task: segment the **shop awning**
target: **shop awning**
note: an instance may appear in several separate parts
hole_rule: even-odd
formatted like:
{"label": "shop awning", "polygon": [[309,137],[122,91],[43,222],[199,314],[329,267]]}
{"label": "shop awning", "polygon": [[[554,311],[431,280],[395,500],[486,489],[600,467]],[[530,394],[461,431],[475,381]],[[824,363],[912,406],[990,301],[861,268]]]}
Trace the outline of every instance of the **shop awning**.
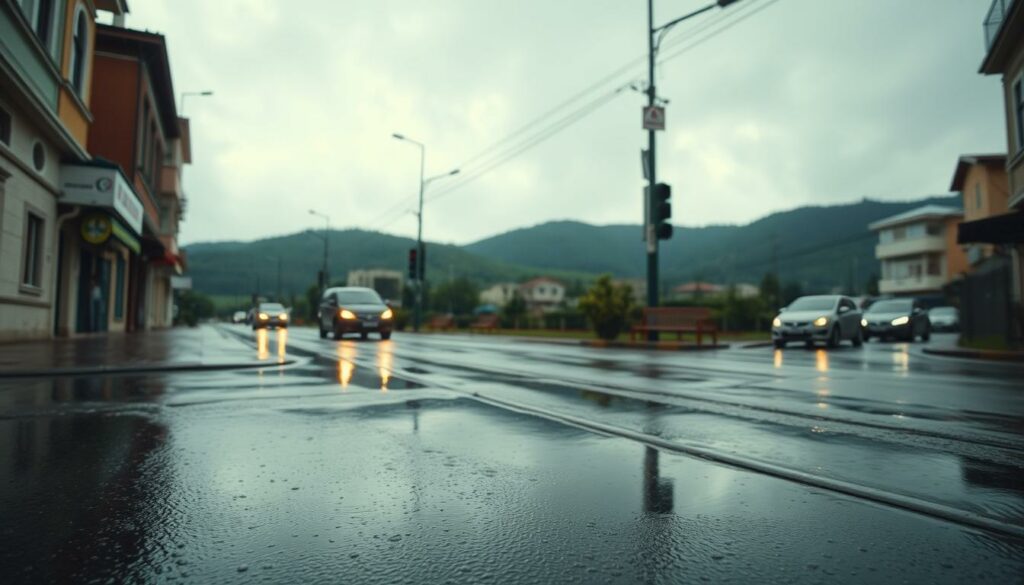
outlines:
{"label": "shop awning", "polygon": [[1014,212],[959,224],[958,237],[958,243],[962,244],[973,243],[1005,244],[1018,243],[1024,243],[1024,210],[1019,210]]}
{"label": "shop awning", "polygon": [[62,203],[83,205],[112,211],[135,235],[141,235],[145,212],[143,204],[117,165],[97,160],[88,163],[76,164],[65,164],[61,166],[61,179]]}

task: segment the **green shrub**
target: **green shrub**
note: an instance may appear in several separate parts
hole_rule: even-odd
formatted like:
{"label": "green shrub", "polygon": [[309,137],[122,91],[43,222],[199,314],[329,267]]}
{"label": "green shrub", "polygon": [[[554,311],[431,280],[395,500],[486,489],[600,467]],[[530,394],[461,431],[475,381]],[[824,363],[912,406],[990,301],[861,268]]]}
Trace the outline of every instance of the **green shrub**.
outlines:
{"label": "green shrub", "polygon": [[579,301],[579,309],[588,319],[600,339],[615,340],[627,326],[631,308],[633,303],[631,286],[625,285],[613,285],[610,275],[602,275]]}

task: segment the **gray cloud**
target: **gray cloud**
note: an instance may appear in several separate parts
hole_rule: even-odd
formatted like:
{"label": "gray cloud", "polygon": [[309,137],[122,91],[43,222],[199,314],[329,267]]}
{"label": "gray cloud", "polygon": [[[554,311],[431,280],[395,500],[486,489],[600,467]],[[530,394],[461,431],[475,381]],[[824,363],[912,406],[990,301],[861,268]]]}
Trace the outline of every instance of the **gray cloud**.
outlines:
{"label": "gray cloud", "polygon": [[[167,34],[177,90],[214,89],[214,98],[189,100],[186,114],[193,118],[195,162],[184,182],[191,200],[182,240],[249,239],[319,225],[305,211],[311,207],[330,212],[334,226],[375,228],[407,235],[415,233],[415,218],[408,213],[418,177],[418,151],[389,137],[396,130],[428,143],[428,174],[446,171],[644,51],[644,1],[503,2],[498,0],[374,1],[310,0],[299,10],[280,0],[133,2],[129,25]],[[976,74],[983,52],[981,24],[988,0],[861,0],[855,1],[779,0],[757,14],[659,67],[659,92],[670,100],[667,131],[660,136],[659,173],[674,186],[676,219],[686,225],[748,221],[769,212],[804,205],[847,201],[865,196],[906,199],[944,191],[959,153],[1005,150],[999,81]],[[643,96],[626,91],[579,123],[469,184],[427,205],[424,233],[432,240],[465,242],[500,231],[562,217],[607,224],[640,221],[640,150],[647,140],[638,125]],[[680,48],[726,13],[679,26],[665,41]],[[656,1],[659,22],[705,4],[704,0]],[[745,0],[729,10],[750,11],[772,0]],[[642,65],[614,82],[644,78]]]}

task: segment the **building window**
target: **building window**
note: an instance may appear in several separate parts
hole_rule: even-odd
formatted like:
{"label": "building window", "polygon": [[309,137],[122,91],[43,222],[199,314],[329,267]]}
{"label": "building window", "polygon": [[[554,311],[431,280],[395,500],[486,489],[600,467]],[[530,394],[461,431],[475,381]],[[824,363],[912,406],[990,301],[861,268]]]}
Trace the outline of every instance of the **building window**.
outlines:
{"label": "building window", "polygon": [[927,271],[928,275],[937,276],[941,276],[941,257],[938,255],[929,255],[928,260]]}
{"label": "building window", "polygon": [[45,167],[46,161],[45,150],[40,142],[37,141],[33,146],[32,155],[33,166],[37,172],[41,172]]}
{"label": "building window", "polygon": [[114,318],[117,320],[123,320],[124,312],[124,301],[125,271],[126,265],[123,255],[118,255],[116,260],[115,275],[114,304]]}
{"label": "building window", "polygon": [[1013,84],[1012,92],[1013,104],[1013,111],[1015,119],[1016,141],[1017,152],[1024,150],[1024,71]]}
{"label": "building window", "polygon": [[42,288],[42,272],[44,219],[40,216],[30,211],[26,215],[26,224],[24,236],[24,259],[22,279],[22,285],[37,288]]}
{"label": "building window", "polygon": [[71,52],[71,84],[80,96],[84,96],[86,72],[88,53],[88,27],[86,13],[81,3],[76,10],[73,33]]}
{"label": "building window", "polygon": [[12,119],[10,113],[0,107],[0,142],[4,143],[5,145],[10,146],[12,126]]}
{"label": "building window", "polygon": [[49,47],[50,39],[50,32],[52,27],[53,15],[53,0],[36,0],[35,14],[33,21],[33,27],[38,38],[45,47]]}

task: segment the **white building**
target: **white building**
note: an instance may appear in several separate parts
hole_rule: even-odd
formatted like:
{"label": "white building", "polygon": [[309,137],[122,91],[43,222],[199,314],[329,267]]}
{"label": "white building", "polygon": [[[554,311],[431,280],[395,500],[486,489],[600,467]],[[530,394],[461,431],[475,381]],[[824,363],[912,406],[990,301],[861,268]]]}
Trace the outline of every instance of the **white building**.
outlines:
{"label": "white building", "polygon": [[401,307],[403,286],[403,274],[399,271],[383,269],[363,269],[350,271],[347,278],[347,286],[365,287],[375,290],[384,300],[397,307]]}
{"label": "white building", "polygon": [[883,294],[916,295],[939,293],[946,284],[966,271],[968,264],[965,254],[956,242],[957,226],[963,218],[962,210],[946,206],[928,205],[874,222],[867,227],[878,234],[880,240],[876,247],[876,258],[880,261],[882,272],[878,290]]}
{"label": "white building", "polygon": [[565,300],[566,287],[560,282],[546,277],[539,277],[523,283],[519,286],[519,292],[530,309],[543,311],[555,309]]}
{"label": "white building", "polygon": [[492,286],[481,292],[479,301],[483,304],[490,304],[499,307],[505,306],[513,297],[519,288],[518,283],[500,283]]}

